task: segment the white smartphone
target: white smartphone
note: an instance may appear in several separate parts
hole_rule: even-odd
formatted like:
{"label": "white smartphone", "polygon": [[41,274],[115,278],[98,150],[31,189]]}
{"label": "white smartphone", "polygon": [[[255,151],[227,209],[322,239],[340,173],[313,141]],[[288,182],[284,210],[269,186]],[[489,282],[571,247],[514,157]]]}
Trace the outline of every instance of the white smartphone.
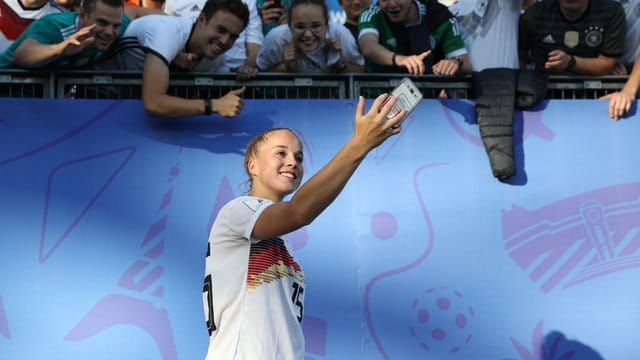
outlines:
{"label": "white smartphone", "polygon": [[390,95],[398,97],[393,107],[387,115],[388,119],[392,118],[398,114],[403,109],[407,111],[405,118],[417,107],[423,98],[423,96],[420,90],[410,79],[405,77],[401,81],[392,91]]}

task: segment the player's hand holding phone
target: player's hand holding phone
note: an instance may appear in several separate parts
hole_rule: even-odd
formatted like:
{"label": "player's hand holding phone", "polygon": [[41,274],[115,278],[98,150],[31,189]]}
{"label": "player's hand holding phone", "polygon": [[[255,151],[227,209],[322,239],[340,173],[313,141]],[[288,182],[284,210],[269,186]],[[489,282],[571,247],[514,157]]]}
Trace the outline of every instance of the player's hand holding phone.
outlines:
{"label": "player's hand holding phone", "polygon": [[[403,78],[399,84],[389,94],[397,99],[391,110],[387,113],[387,118],[390,119],[396,116],[402,110],[406,110],[405,118],[418,106],[423,98],[423,96],[419,88],[408,78]],[[400,127],[400,123],[396,126]],[[389,98],[387,98],[386,103]]]}

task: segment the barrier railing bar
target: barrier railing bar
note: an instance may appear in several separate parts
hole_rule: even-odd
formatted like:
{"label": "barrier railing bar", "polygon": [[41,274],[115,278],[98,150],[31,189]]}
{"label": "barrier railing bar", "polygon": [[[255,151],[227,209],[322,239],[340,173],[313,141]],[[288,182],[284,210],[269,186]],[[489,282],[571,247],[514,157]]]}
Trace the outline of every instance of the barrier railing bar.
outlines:
{"label": "barrier railing bar", "polygon": [[[314,74],[260,73],[256,78],[241,82],[236,80],[234,74],[184,73],[173,73],[170,82],[170,92],[176,96],[195,97],[209,96],[220,97],[229,90],[243,86],[248,86],[244,97],[259,99],[303,98],[308,99],[320,98],[355,99],[361,94],[371,97],[381,92],[390,90],[405,74]],[[0,69],[0,97],[89,98],[140,98],[142,82],[141,73],[123,72],[100,73],[93,71],[78,71],[50,72],[8,69]],[[549,76],[546,99],[595,99],[622,88],[627,76],[611,76],[598,77],[574,76]],[[471,76],[459,77],[446,77],[430,75],[411,77],[427,98],[436,98],[442,95],[441,90],[454,97],[471,98]]]}

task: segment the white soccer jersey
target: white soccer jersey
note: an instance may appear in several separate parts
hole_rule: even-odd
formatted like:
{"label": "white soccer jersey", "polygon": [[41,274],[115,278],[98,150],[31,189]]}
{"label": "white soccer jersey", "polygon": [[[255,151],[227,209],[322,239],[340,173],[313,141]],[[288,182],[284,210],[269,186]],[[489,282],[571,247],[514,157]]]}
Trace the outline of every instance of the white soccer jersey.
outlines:
{"label": "white soccer jersey", "polygon": [[[246,47],[247,43],[262,45],[264,37],[262,30],[262,23],[257,9],[256,0],[241,0],[246,4],[249,9],[249,21],[244,31],[242,31],[232,47],[216,59],[202,59],[196,66],[194,71],[205,72],[228,72],[244,64],[247,58]],[[165,0],[164,12],[169,15],[197,19],[207,0]]]}
{"label": "white soccer jersey", "polygon": [[517,46],[518,36],[518,22],[522,6],[522,0],[460,0],[448,7],[452,14],[457,18],[468,53],[474,71],[480,71],[487,68],[519,68],[518,50]]}
{"label": "white soccer jersey", "polygon": [[303,272],[289,251],[285,242],[279,238],[260,240],[251,237],[255,223],[262,211],[273,202],[248,195],[229,201],[220,211],[211,229],[206,260],[203,300],[207,325],[211,337],[206,360],[255,359],[304,359],[304,339],[300,323],[303,315],[305,281]]}
{"label": "white soccer jersey", "polygon": [[[257,63],[258,67],[262,70],[267,70],[273,66],[283,62],[283,52],[285,47],[292,43],[292,36],[288,25],[284,24],[273,29],[267,34],[262,48],[258,56]],[[298,59],[298,72],[303,73],[316,73],[327,72],[329,66],[335,65],[339,60],[341,54],[336,51],[327,51],[325,43],[312,52],[302,55]],[[364,65],[364,59],[360,53],[357,45],[353,36],[348,29],[341,24],[334,22],[329,22],[326,38],[334,38],[338,40],[341,45],[342,51],[342,57],[345,62],[360,65]]]}

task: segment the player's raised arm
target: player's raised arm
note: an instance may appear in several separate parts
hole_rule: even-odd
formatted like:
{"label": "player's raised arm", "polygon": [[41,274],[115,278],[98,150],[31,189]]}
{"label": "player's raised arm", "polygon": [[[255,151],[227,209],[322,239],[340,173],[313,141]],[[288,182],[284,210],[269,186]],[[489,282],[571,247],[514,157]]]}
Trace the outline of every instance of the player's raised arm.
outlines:
{"label": "player's raised arm", "polygon": [[404,110],[391,119],[385,118],[397,99],[392,99],[383,105],[387,95],[383,94],[376,98],[369,110],[365,113],[364,97],[359,97],[355,118],[355,131],[353,135],[328,164],[327,164],[297,191],[290,201],[276,203],[266,209],[259,218],[253,230],[253,235],[257,238],[267,238],[288,233],[308,224],[316,218],[327,206],[331,204],[342,190],[359,165],[368,153],[387,139],[400,131],[400,123],[406,114]]}

